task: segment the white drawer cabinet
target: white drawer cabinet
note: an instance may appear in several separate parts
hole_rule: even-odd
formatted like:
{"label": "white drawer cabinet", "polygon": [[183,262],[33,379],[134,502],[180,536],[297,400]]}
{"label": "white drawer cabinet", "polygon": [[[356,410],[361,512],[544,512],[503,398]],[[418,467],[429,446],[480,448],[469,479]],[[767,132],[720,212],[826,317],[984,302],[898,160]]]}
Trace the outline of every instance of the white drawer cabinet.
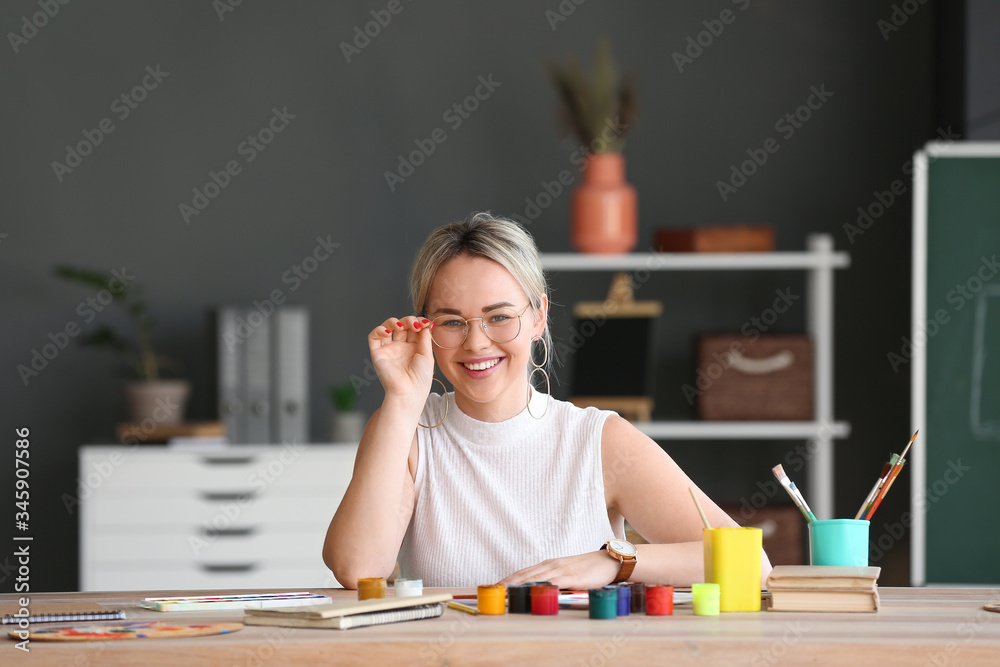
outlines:
{"label": "white drawer cabinet", "polygon": [[192,589],[203,588],[314,588],[338,585],[322,561],[321,551],[326,529],[350,481],[358,445],[340,444],[332,445],[250,445],[198,451],[144,446],[87,446],[80,448],[80,590]]}

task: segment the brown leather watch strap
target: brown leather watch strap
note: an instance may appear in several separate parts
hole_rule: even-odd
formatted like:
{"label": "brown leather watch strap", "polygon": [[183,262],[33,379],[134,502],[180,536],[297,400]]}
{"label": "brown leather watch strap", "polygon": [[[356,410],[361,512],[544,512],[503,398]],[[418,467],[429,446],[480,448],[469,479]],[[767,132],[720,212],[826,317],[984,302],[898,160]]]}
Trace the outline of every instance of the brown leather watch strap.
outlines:
{"label": "brown leather watch strap", "polygon": [[621,560],[621,567],[617,576],[613,581],[613,583],[617,583],[627,581],[630,577],[636,565],[636,559],[633,555],[632,557],[623,557]]}

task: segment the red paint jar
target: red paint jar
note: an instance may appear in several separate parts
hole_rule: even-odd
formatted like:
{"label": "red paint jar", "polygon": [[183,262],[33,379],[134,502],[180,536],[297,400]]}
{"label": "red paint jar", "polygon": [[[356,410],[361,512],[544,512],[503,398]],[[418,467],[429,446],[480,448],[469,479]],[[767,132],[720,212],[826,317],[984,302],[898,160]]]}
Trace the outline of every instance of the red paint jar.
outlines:
{"label": "red paint jar", "polygon": [[647,584],[645,588],[646,615],[673,615],[673,586],[653,585]]}
{"label": "red paint jar", "polygon": [[559,610],[558,600],[559,588],[553,584],[538,584],[531,587],[531,613],[537,615],[557,615]]}

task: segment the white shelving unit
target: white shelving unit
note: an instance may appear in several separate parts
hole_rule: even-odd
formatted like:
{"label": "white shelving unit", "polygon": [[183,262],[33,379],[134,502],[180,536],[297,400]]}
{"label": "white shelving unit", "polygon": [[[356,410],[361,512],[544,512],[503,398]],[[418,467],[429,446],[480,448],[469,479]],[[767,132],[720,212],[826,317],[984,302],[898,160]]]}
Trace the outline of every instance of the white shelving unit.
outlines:
{"label": "white shelving unit", "polygon": [[814,442],[808,468],[807,499],[818,518],[834,518],[834,471],[833,440],[850,435],[850,423],[833,420],[833,270],[851,266],[849,253],[834,250],[832,237],[823,233],[809,236],[806,251],[751,253],[637,253],[621,255],[602,255],[569,253],[541,254],[543,267],[550,271],[650,271],[803,270],[807,272],[807,333],[813,341],[815,397],[814,420],[805,422],[756,422],[656,421],[635,424],[639,429],[654,439],[733,439],[737,440],[782,439],[806,439]]}

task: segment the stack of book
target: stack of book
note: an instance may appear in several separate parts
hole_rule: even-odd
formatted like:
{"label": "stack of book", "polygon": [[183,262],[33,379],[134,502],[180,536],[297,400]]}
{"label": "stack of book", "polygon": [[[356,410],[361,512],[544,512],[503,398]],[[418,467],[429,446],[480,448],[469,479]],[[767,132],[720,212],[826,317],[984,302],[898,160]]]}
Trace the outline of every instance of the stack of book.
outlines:
{"label": "stack of book", "polygon": [[844,612],[877,612],[879,604],[877,581],[880,571],[878,567],[798,566],[780,565],[774,567],[767,580],[767,589],[770,594],[769,611]]}
{"label": "stack of book", "polygon": [[268,625],[288,627],[347,629],[439,617],[443,611],[442,604],[452,599],[451,594],[432,594],[428,595],[396,598],[384,598],[361,600],[340,600],[325,604],[298,607],[267,609],[246,609],[244,621],[248,625]]}

